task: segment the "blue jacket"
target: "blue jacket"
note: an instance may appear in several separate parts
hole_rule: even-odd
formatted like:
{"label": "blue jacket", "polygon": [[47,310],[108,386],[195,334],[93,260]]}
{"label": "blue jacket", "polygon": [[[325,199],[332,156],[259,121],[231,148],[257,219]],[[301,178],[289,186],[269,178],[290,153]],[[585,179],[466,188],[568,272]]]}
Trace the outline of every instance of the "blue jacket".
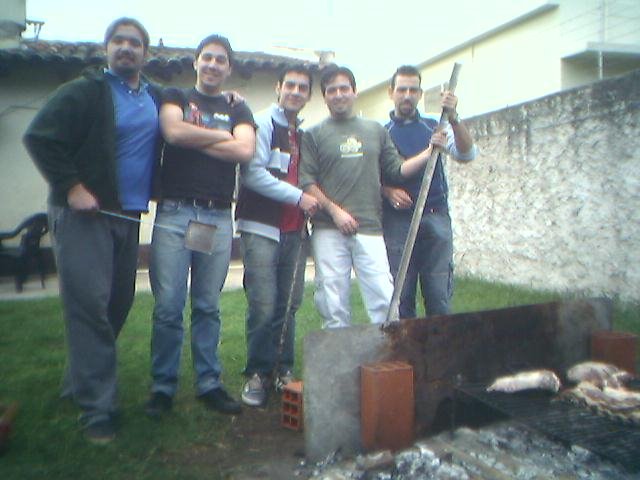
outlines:
{"label": "blue jacket", "polygon": [[[421,116],[417,111],[415,116],[409,119],[403,119],[396,117],[394,111],[390,111],[391,121],[385,125],[395,145],[402,157],[409,158],[417,154],[428,147],[433,132],[439,123],[434,119]],[[448,187],[443,164],[443,155],[441,159],[437,161],[432,181],[427,198],[427,208],[442,211],[448,211]],[[415,202],[418,197],[424,170],[408,179],[401,184],[392,184],[406,190]],[[462,154],[457,151],[453,131],[448,126],[447,153],[452,154],[457,160],[464,161],[472,160],[475,156],[475,147],[469,152]],[[413,212],[413,208],[405,210],[395,210],[385,200],[384,205],[384,212],[400,214],[411,216]]]}

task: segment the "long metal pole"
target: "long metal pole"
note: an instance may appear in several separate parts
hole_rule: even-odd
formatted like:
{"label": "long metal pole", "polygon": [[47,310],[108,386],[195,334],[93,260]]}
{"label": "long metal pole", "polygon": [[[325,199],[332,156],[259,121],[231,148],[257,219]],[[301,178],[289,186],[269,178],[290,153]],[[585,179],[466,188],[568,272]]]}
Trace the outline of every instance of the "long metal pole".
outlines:
{"label": "long metal pole", "polygon": [[[405,281],[417,234],[426,203],[428,192],[430,188],[437,161],[440,159],[441,153],[439,149],[434,149],[427,161],[418,197],[415,206],[409,230],[404,246],[403,253],[397,274],[395,278],[393,294],[386,321],[382,326],[383,329],[388,323],[399,321],[399,305],[400,297]],[[448,90],[454,92],[457,85],[458,75],[461,68],[461,64],[455,62],[448,85]],[[443,108],[439,122],[439,128],[443,128],[447,121],[447,115]]]}
{"label": "long metal pole", "polygon": [[146,221],[136,218],[110,211],[99,209],[98,212],[99,213],[109,216],[122,219],[133,222],[160,228],[177,233],[184,234],[185,231],[177,227],[170,226],[156,223],[157,222]]}
{"label": "long metal pole", "polygon": [[291,314],[294,293],[300,274],[304,275],[306,268],[306,255],[303,254],[306,252],[305,246],[308,236],[308,218],[306,215],[300,234],[299,243],[293,268],[291,285],[288,291],[283,321],[281,329],[275,365],[274,364],[273,375],[274,379],[277,380],[285,343],[290,321],[293,321]]}

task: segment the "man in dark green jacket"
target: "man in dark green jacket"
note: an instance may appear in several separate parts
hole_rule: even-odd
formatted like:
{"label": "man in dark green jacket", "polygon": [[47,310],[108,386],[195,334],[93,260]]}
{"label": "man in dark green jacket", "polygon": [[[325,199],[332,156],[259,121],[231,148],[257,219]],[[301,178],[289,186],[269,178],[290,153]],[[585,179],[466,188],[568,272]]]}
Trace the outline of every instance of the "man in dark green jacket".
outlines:
{"label": "man in dark green jacket", "polygon": [[[86,439],[93,443],[103,444],[115,439],[114,417],[117,409],[116,340],[133,302],[137,260],[140,214],[148,210],[153,178],[159,164],[158,91],[140,75],[149,45],[149,34],[136,19],[119,18],[108,27],[105,36],[107,67],[92,71],[60,87],[36,116],[25,134],[24,141],[35,163],[50,186],[49,217],[64,309],[68,357],[68,368],[63,385],[63,395],[70,395],[81,410],[80,420]],[[126,218],[105,215],[97,210],[111,211]]]}

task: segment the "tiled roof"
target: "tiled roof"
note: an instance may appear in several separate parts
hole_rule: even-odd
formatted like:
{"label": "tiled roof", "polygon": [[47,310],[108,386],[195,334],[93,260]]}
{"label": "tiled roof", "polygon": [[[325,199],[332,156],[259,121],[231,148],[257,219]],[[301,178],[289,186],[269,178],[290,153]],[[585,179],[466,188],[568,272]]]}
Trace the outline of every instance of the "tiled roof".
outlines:
{"label": "tiled roof", "polygon": [[[18,48],[0,49],[0,66],[8,67],[12,64],[28,63],[45,66],[59,64],[82,67],[87,66],[104,64],[106,57],[102,43],[86,42],[72,42],[33,40],[22,40]],[[148,60],[144,70],[147,74],[167,80],[187,69],[192,69],[194,49],[159,46],[150,46]],[[312,62],[300,60],[290,57],[273,55],[260,52],[248,52],[236,51],[234,70],[243,77],[247,77],[257,70],[279,70],[287,65],[302,63],[306,65],[313,71],[318,71],[318,62]]]}

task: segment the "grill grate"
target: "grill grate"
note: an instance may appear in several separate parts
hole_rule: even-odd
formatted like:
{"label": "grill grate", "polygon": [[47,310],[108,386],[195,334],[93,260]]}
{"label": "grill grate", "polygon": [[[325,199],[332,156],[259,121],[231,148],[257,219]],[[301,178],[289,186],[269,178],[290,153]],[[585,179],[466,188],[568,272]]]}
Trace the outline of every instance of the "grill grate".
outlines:
{"label": "grill grate", "polygon": [[486,392],[486,384],[468,383],[456,387],[458,391],[480,401],[488,406],[517,420],[529,427],[545,434],[553,439],[569,446],[578,445],[600,456],[620,465],[631,472],[640,472],[640,428],[626,425],[618,421],[594,413],[587,409],[562,401],[557,401],[549,392],[528,391],[511,394],[499,392]]}

